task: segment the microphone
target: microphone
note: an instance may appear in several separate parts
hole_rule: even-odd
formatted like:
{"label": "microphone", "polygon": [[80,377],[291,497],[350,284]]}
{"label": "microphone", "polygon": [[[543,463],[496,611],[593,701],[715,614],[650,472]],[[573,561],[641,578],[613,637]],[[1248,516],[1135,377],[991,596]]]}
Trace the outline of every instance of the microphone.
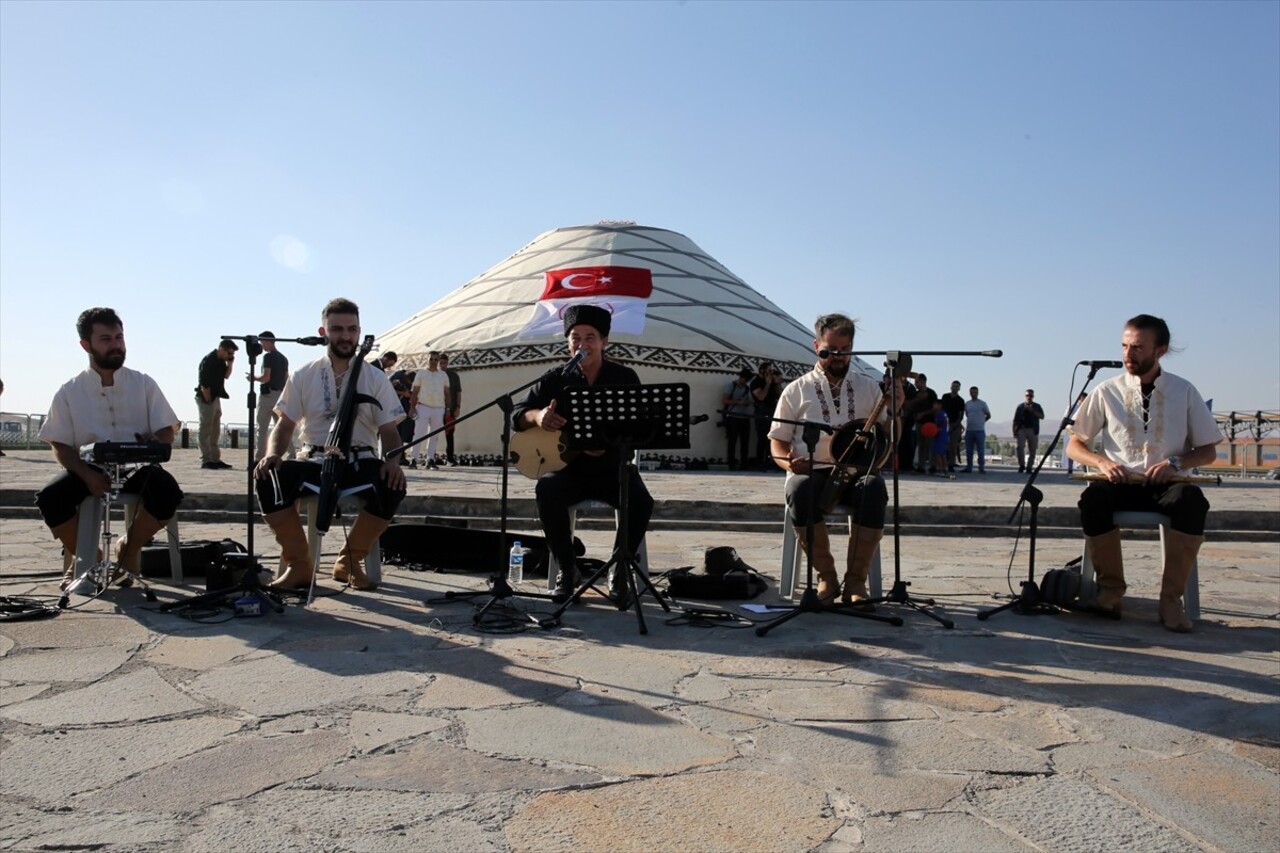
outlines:
{"label": "microphone", "polygon": [[982,351],[981,355],[988,357],[993,357],[998,358],[1002,357],[1003,353],[1001,349],[992,350]]}
{"label": "microphone", "polygon": [[309,346],[315,346],[326,345],[328,341],[327,336],[308,336],[306,337],[301,337],[296,339],[296,343]]}
{"label": "microphone", "polygon": [[1078,362],[1078,366],[1087,366],[1092,369],[1107,368],[1114,368],[1119,369],[1124,367],[1123,362],[1111,360],[1086,360]]}
{"label": "microphone", "polygon": [[699,414],[701,415],[690,416],[688,423],[689,425],[693,425],[707,421],[709,418],[707,414]]}
{"label": "microphone", "polygon": [[561,371],[561,375],[568,375],[572,374],[586,357],[586,350],[579,350],[563,367]]}

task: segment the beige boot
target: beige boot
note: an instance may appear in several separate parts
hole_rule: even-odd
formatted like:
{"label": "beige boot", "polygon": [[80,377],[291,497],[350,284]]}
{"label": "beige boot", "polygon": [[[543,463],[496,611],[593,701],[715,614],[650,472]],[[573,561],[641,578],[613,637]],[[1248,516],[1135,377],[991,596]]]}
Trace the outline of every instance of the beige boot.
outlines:
{"label": "beige boot", "polygon": [[362,510],[357,517],[333,567],[333,577],[335,581],[348,582],[352,588],[359,590],[373,590],[377,588],[377,584],[371,581],[364,572],[363,561],[374,544],[389,525],[389,522]]}
{"label": "beige boot", "polygon": [[75,578],[76,552],[78,540],[78,527],[79,519],[77,514],[70,520],[51,528],[53,535],[62,543],[64,554],[64,575],[59,589],[65,590]]}
{"label": "beige boot", "polygon": [[[840,594],[840,583],[835,568],[835,562],[831,551],[827,525],[822,522],[815,522],[812,527],[813,539],[813,548],[811,559],[814,572],[818,576],[817,595],[821,602],[825,604],[833,602]],[[803,552],[807,553],[806,529],[797,526],[796,532]]]}
{"label": "beige boot", "polygon": [[[116,553],[117,566],[134,574],[141,576],[141,548],[153,538],[155,534],[164,529],[166,523],[156,519],[143,508],[139,506],[133,517],[132,522],[117,544]],[[132,579],[125,575],[120,580],[120,586],[128,586],[132,584]]]}
{"label": "beige boot", "polygon": [[1185,633],[1192,632],[1193,624],[1186,615],[1183,604],[1183,595],[1199,550],[1204,540],[1204,536],[1195,536],[1168,529],[1166,533],[1167,543],[1164,569],[1158,605],[1158,613],[1161,624],[1170,631]]}
{"label": "beige boot", "polygon": [[273,532],[281,549],[281,556],[286,568],[268,587],[278,590],[300,590],[309,588],[313,580],[314,568],[306,534],[295,505],[264,516],[264,519]]}
{"label": "beige boot", "polygon": [[883,530],[856,526],[851,529],[847,559],[847,570],[844,577],[842,604],[861,604],[868,609],[873,606],[864,603],[870,596],[867,586],[871,566],[883,534]]}
{"label": "beige boot", "polygon": [[1106,533],[1086,538],[1090,559],[1093,565],[1098,589],[1095,600],[1095,607],[1117,618],[1120,616],[1122,598],[1127,588],[1124,577],[1120,530],[1116,528]]}

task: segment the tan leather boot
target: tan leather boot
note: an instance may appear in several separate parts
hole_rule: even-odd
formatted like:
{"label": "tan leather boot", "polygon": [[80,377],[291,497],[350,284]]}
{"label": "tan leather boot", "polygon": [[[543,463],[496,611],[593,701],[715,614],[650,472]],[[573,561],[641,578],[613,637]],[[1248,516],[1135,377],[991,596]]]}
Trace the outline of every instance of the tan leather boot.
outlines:
{"label": "tan leather boot", "polygon": [[78,540],[78,525],[79,521],[78,514],[68,521],[51,528],[53,535],[62,543],[64,554],[64,573],[60,588],[65,591],[67,587],[75,578],[76,551]]}
{"label": "tan leather boot", "polygon": [[[840,595],[840,582],[835,569],[835,562],[831,551],[827,525],[816,521],[813,525],[813,549],[811,557],[814,572],[818,578],[817,595],[822,603],[831,603]],[[808,553],[805,528],[797,527],[796,532],[802,551]]]}
{"label": "tan leather boot", "polygon": [[[166,523],[156,519],[140,505],[132,518],[132,522],[117,544],[116,553],[116,562],[118,567],[141,576],[141,548],[153,538],[155,534],[164,529]],[[125,575],[120,578],[120,586],[128,586],[132,584],[132,579]]]}
{"label": "tan leather boot", "polygon": [[349,583],[352,588],[359,590],[373,590],[377,588],[377,584],[371,581],[364,571],[363,562],[374,544],[389,525],[389,522],[362,510],[353,524],[346,542],[342,548],[334,565],[332,575],[336,581]]}
{"label": "tan leather boot", "polygon": [[1122,598],[1127,588],[1124,577],[1120,532],[1117,528],[1103,534],[1087,538],[1087,546],[1094,569],[1098,589],[1094,607],[1118,618],[1121,613]]}
{"label": "tan leather boot", "polygon": [[266,522],[273,532],[281,550],[281,556],[286,568],[268,587],[272,589],[283,590],[299,590],[309,588],[313,580],[314,568],[305,530],[303,526],[295,505],[264,516]]}
{"label": "tan leather boot", "polygon": [[1170,529],[1166,531],[1167,545],[1158,609],[1159,620],[1166,629],[1180,633],[1192,632],[1193,624],[1186,615],[1183,604],[1183,595],[1199,550],[1205,537],[1186,534]]}
{"label": "tan leather boot", "polygon": [[883,530],[856,526],[851,529],[847,559],[847,568],[844,578],[842,604],[859,604],[870,609],[872,605],[864,603],[870,596],[867,586],[871,566],[883,534]]}

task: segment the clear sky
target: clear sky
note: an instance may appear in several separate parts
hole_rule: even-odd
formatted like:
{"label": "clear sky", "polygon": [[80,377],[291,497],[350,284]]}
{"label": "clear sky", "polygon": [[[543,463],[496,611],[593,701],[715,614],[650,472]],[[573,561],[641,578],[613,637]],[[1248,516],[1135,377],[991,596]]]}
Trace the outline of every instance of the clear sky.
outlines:
{"label": "clear sky", "polygon": [[[975,384],[1003,422],[1030,385],[1055,419],[1071,397],[1073,368],[1080,359],[1117,359],[1123,319],[1142,311],[1166,317],[1181,348],[1164,366],[1194,381],[1218,411],[1280,408],[1280,3],[655,2],[501,3],[62,3],[3,0],[0,4],[0,375],[6,412],[45,412],[55,388],[86,365],[73,325],[83,307],[111,304],[125,319],[130,365],[156,376],[181,418],[195,419],[196,364],[226,334],[314,335],[322,303],[339,294],[358,300],[366,332],[381,333],[553,228],[619,218],[682,232],[801,322],[836,309],[861,318],[857,349],[1004,351],[1004,358],[916,357],[934,387]],[[241,358],[223,419],[245,421]],[[296,363],[317,352],[285,347]]]}

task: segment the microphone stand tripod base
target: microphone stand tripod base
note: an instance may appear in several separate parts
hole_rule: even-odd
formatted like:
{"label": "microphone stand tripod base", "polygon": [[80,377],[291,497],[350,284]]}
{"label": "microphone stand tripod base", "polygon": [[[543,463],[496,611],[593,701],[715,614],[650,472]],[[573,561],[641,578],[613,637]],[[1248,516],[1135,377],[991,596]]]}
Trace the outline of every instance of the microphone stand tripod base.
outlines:
{"label": "microphone stand tripod base", "polygon": [[838,604],[826,604],[821,601],[814,587],[808,585],[795,606],[788,612],[756,628],[755,632],[757,636],[763,637],[772,629],[804,613],[830,613],[882,622],[900,627],[904,624],[902,618],[897,616],[887,616],[867,611],[865,607],[866,601],[850,605]]}
{"label": "microphone stand tripod base", "polygon": [[872,598],[858,603],[862,605],[873,605],[883,603],[907,606],[935,620],[945,628],[954,629],[954,621],[931,611],[925,608],[935,606],[934,600],[930,598],[914,599],[907,590],[911,583],[900,579],[894,582],[888,594],[878,598]]}

